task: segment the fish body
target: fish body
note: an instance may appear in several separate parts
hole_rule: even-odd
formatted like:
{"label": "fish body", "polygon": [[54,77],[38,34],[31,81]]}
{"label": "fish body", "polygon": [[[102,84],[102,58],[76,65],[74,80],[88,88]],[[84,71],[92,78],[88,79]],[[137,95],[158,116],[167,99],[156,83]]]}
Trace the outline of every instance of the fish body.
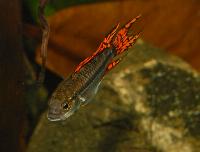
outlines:
{"label": "fish body", "polygon": [[104,40],[100,45],[96,52],[95,52],[90,56],[84,60],[80,63],[72,74],[67,78],[60,83],[57,88],[52,95],[49,101],[48,118],[50,121],[54,121],[63,120],[67,118],[73,114],[81,105],[85,105],[90,102],[97,92],[100,83],[105,74],[118,64],[121,60],[121,58],[115,59],[117,56],[126,50],[135,43],[139,36],[139,33],[134,36],[129,36],[128,31],[133,23],[141,16],[138,16],[129,22],[122,28],[117,32],[119,25],[119,23],[112,31]]}

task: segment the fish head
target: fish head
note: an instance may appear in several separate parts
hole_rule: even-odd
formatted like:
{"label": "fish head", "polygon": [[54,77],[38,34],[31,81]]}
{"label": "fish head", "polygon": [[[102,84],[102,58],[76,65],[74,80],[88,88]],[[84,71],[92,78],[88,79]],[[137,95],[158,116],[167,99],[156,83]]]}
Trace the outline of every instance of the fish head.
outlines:
{"label": "fish head", "polygon": [[48,108],[47,118],[51,121],[57,121],[64,120],[72,115],[78,108],[79,110],[80,105],[81,105],[80,101],[74,100],[69,97],[63,96],[59,93],[56,93],[50,98]]}

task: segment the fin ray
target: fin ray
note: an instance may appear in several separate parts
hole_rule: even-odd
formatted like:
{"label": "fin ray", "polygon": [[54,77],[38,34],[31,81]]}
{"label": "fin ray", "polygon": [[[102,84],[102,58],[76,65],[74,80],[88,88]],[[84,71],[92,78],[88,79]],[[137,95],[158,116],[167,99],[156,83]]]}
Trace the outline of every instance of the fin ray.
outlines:
{"label": "fin ray", "polygon": [[[107,48],[112,48],[116,50],[115,55],[115,56],[120,54],[122,53],[132,46],[136,41],[140,35],[140,33],[137,34],[133,36],[129,36],[128,33],[128,32],[134,22],[138,20],[141,16],[142,15],[138,15],[138,16],[134,18],[130,21],[123,27],[117,32],[119,25],[119,23],[115,26],[111,32],[105,37],[103,41],[100,45],[98,49],[90,56],[85,59],[76,67],[75,72],[75,73],[79,72],[82,67],[89,62],[100,53],[104,51]],[[111,66],[113,64],[112,68],[116,66],[116,62],[118,64],[120,60],[117,60],[112,62],[107,66]]]}
{"label": "fin ray", "polygon": [[141,33],[139,33],[134,36],[130,36],[129,37],[128,32],[134,22],[135,22],[142,16],[140,15],[139,15],[133,19],[126,24],[122,29],[120,29],[116,36],[116,38],[115,38],[113,43],[115,48],[116,48],[116,55],[120,54],[125,51],[135,43],[138,38],[140,34]]}
{"label": "fin ray", "polygon": [[102,42],[97,50],[98,51],[96,51],[90,56],[85,59],[76,67],[75,72],[79,72],[82,67],[92,59],[100,53],[106,48],[109,48],[112,40],[116,33],[119,26],[119,22],[113,29],[111,33],[109,34],[108,35],[108,36],[104,38],[103,42]]}
{"label": "fin ray", "polygon": [[119,64],[122,59],[123,58],[119,58],[115,60],[110,63],[107,67],[106,72],[111,70],[112,69],[117,65]]}

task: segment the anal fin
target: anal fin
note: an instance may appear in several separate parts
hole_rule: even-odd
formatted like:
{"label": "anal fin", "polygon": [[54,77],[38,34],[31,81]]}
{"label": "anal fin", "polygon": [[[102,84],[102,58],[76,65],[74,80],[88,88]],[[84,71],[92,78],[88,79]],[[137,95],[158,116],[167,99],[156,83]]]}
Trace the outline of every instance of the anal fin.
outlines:
{"label": "anal fin", "polygon": [[111,62],[108,66],[106,70],[106,72],[111,70],[112,69],[117,65],[119,64],[119,63],[122,59],[123,58],[119,58]]}

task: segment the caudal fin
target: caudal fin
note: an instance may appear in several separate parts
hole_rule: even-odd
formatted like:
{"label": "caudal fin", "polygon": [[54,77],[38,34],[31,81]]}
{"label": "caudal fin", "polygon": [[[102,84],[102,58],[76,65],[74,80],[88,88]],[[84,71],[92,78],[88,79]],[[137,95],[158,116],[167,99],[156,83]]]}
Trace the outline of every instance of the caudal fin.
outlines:
{"label": "caudal fin", "polygon": [[[104,47],[106,47],[106,46],[105,44],[111,45],[110,44],[110,42],[112,47],[114,47],[115,53],[114,51],[115,55],[116,56],[122,53],[132,46],[136,41],[139,37],[140,33],[137,34],[133,36],[128,34],[129,30],[134,22],[142,16],[140,15],[130,21],[116,33],[117,29],[116,28],[120,25],[118,24],[114,29],[111,37],[109,36],[112,40],[111,40],[107,43],[104,43]],[[114,68],[122,59],[122,57],[121,57],[114,60],[108,65],[106,72],[107,72]],[[115,34],[115,35],[113,34],[114,32]],[[107,46],[107,47],[111,47],[109,46]],[[106,38],[105,40],[107,40]],[[103,47],[103,44],[102,45]]]}
{"label": "caudal fin", "polygon": [[[104,51],[107,48],[112,48],[116,51],[115,54],[116,55],[120,54],[125,51],[135,43],[138,38],[140,34],[141,33],[135,34],[137,35],[132,36],[128,34],[129,30],[134,22],[140,18],[142,16],[140,15],[139,15],[133,19],[124,26],[119,30],[118,31],[119,25],[118,23],[113,29],[112,32],[111,32],[105,37],[103,41],[100,45],[98,49],[90,56],[88,57],[79,64],[75,70],[75,72],[79,72],[82,67],[87,63],[89,62],[96,56],[100,53]],[[121,60],[122,59],[118,59],[111,62],[108,67],[108,70],[110,70],[118,64]]]}
{"label": "caudal fin", "polygon": [[142,16],[140,15],[139,15],[130,21],[123,27],[119,30],[114,39],[113,44],[114,47],[116,51],[116,55],[120,54],[125,51],[133,45],[139,37],[140,33],[139,33],[135,35],[128,35],[129,30],[134,22],[140,18]]}

